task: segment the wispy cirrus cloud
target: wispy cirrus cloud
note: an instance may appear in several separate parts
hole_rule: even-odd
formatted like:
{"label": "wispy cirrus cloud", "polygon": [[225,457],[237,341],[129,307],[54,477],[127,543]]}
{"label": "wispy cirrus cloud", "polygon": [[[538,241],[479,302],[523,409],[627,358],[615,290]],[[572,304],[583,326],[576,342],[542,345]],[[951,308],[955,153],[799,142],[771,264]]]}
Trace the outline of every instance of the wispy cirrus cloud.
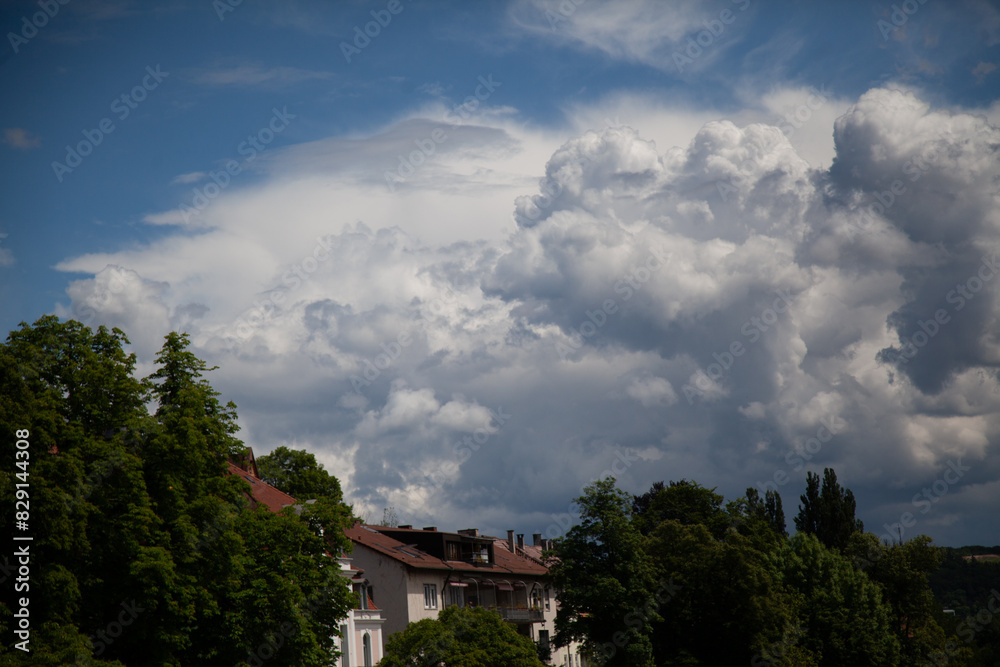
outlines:
{"label": "wispy cirrus cloud", "polygon": [[[13,254],[9,249],[0,247],[0,268],[12,266],[15,262]],[[8,236],[6,233],[0,232],[0,244]]]}
{"label": "wispy cirrus cloud", "polygon": [[192,172],[181,174],[171,180],[171,184],[188,184],[200,181],[208,176],[207,172],[195,171],[197,172]]}
{"label": "wispy cirrus cloud", "polygon": [[335,73],[288,67],[267,67],[246,64],[233,66],[218,66],[207,69],[195,70],[191,72],[194,82],[203,85],[221,87],[250,87],[281,88],[312,80],[325,80],[333,77]]}
{"label": "wispy cirrus cloud", "polygon": [[[707,3],[684,0],[667,4],[650,0],[634,0],[622,3],[551,3],[546,0],[520,0],[511,7],[510,16],[514,24],[525,31],[558,39],[569,45],[601,51],[613,59],[645,64],[658,69],[679,73],[677,57],[692,59],[692,54],[685,54],[682,48],[686,37],[709,29],[709,47],[725,32],[735,32],[730,25],[736,22],[735,17],[750,6],[750,0],[728,3]],[[707,28],[708,21],[719,26],[713,30]],[[719,18],[722,11],[727,12],[724,24]],[[693,59],[702,55],[700,49]]]}

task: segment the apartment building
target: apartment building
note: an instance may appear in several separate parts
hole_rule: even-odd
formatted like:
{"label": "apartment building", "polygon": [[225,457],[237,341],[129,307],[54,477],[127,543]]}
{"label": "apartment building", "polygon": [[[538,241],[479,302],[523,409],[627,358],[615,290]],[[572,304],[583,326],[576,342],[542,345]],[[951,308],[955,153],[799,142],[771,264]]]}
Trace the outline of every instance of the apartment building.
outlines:
{"label": "apartment building", "polygon": [[[522,536],[509,531],[506,539],[483,535],[475,528],[446,533],[432,526],[417,530],[408,525],[391,527],[356,524],[346,532],[354,545],[351,561],[364,570],[370,593],[385,615],[384,633],[387,638],[413,622],[428,618],[436,618],[440,610],[448,606],[481,606],[494,610],[520,633],[546,645],[554,634],[554,623],[557,607],[555,593],[547,579],[548,570],[540,558],[544,543],[537,533],[531,545],[525,545]],[[552,645],[552,664],[570,667],[586,667],[576,644],[557,651]]]}

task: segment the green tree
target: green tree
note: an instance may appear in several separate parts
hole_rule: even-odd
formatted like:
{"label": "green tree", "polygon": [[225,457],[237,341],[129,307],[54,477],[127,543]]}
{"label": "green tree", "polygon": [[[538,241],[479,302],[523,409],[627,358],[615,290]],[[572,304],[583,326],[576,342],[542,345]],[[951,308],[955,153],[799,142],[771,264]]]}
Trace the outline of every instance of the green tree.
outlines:
{"label": "green tree", "polygon": [[660,482],[654,484],[648,493],[634,499],[632,507],[637,527],[645,535],[649,535],[663,520],[673,520],[683,525],[704,525],[715,537],[721,537],[729,526],[730,520],[723,508],[724,497],[691,480],[670,481],[667,486]]}
{"label": "green tree", "polygon": [[835,471],[831,468],[825,468],[821,488],[819,475],[811,472],[807,473],[807,492],[800,497],[802,503],[794,521],[798,531],[813,534],[826,546],[842,552],[848,545],[851,535],[857,532],[863,532],[863,523],[855,517],[856,505],[853,492],[840,486]]}
{"label": "green tree", "polygon": [[573,640],[580,641],[595,660],[609,666],[647,667],[652,665],[652,650],[649,636],[651,624],[660,618],[651,606],[646,614],[647,604],[658,587],[649,558],[645,550],[645,539],[631,521],[632,496],[616,488],[613,477],[585,486],[584,495],[574,501],[580,506],[580,522],[555,543],[550,562],[550,572],[557,590],[560,606],[556,619],[555,645],[564,646]]}
{"label": "green tree", "polygon": [[503,621],[498,613],[482,608],[462,608],[451,606],[441,611],[437,619],[426,619],[410,624],[401,632],[394,635],[387,643],[385,654],[378,667],[545,667],[538,658],[535,646],[529,638],[519,634],[513,626]]}
{"label": "green tree", "polygon": [[302,501],[320,498],[327,498],[335,502],[342,502],[342,490],[338,479],[326,471],[323,465],[316,460],[315,455],[304,450],[291,449],[285,446],[279,446],[270,453],[257,458],[257,467],[262,480]]}
{"label": "green tree", "polygon": [[800,617],[804,633],[800,643],[818,658],[818,665],[823,667],[848,665],[884,667],[900,664],[900,648],[895,621],[888,605],[884,603],[880,588],[863,573],[855,569],[849,559],[823,545],[813,534],[800,533],[791,538],[782,560],[785,581],[803,596]]}
{"label": "green tree", "polygon": [[298,510],[302,517],[318,534],[326,536],[331,552],[339,554],[349,552],[352,544],[343,531],[353,524],[352,508],[343,502],[340,481],[325,470],[312,453],[280,446],[269,454],[257,458],[257,466],[262,480],[294,497],[302,503]]}
{"label": "green tree", "polygon": [[885,545],[872,533],[853,535],[847,553],[853,557],[856,565],[881,587],[883,596],[891,611],[894,627],[902,649],[905,664],[917,664],[927,660],[931,654],[945,646],[945,633],[935,618],[941,607],[930,589],[929,576],[940,567],[942,560],[940,551],[931,546],[932,539],[925,535],[918,536],[902,544]]}
{"label": "green tree", "polygon": [[[770,527],[761,521],[762,540],[752,530],[749,537],[730,529],[718,540],[703,524],[685,525],[673,519],[662,521],[650,537],[649,549],[661,581],[669,577],[676,593],[659,609],[664,621],[655,624],[652,633],[656,665],[729,665],[748,664],[770,647],[789,642],[786,636],[796,625],[797,597],[784,584],[777,557],[782,544]],[[804,657],[793,641],[782,654],[788,659],[768,664],[793,664],[791,657]]]}
{"label": "green tree", "polygon": [[[157,358],[161,367],[146,382],[134,378],[135,357],[124,350],[129,341],[120,330],[90,329],[77,322],[45,317],[10,334],[0,348],[0,431],[11,434],[28,430],[31,494],[31,601],[33,637],[30,655],[0,645],[0,663],[17,665],[232,664],[248,658],[271,636],[279,647],[269,665],[332,665],[335,657],[332,635],[354,601],[335,561],[327,556],[328,542],[320,536],[318,510],[307,509],[300,518],[291,508],[280,516],[250,511],[244,498],[250,487],[239,477],[226,474],[225,458],[243,447],[237,437],[235,405],[223,405],[201,374],[207,366],[187,350],[187,336],[171,333]],[[0,470],[0,498],[13,506],[16,477],[10,468]],[[0,629],[9,637],[12,610],[6,601],[0,603]],[[15,461],[15,439],[0,439],[2,454]],[[13,531],[10,512],[0,518],[5,534]],[[145,407],[151,397],[159,405],[154,416]]]}
{"label": "green tree", "polygon": [[[8,468],[0,471],[0,495],[14,507],[14,481],[30,483],[31,589],[33,626],[39,630],[30,656],[14,650],[9,660],[25,659],[33,664],[66,664],[97,653],[104,661],[144,641],[154,660],[163,639],[176,638],[176,627],[151,628],[137,619],[132,631],[115,639],[113,649],[98,635],[134,599],[140,608],[176,600],[175,590],[144,589],[138,571],[164,538],[160,521],[153,510],[143,479],[142,443],[128,433],[145,431],[150,425],[144,405],[148,395],[142,383],[133,377],[136,358],[123,350],[128,341],[122,331],[100,328],[95,332],[77,322],[45,316],[31,326],[23,323],[0,347],[0,430],[11,435],[22,429],[28,432],[30,465],[20,480]],[[15,460],[14,439],[6,437],[0,446],[8,460]],[[13,531],[8,513],[0,519],[5,534]]]}
{"label": "green tree", "polygon": [[763,499],[761,499],[758,490],[752,487],[747,487],[745,497],[727,506],[727,510],[731,516],[734,523],[741,525],[748,523],[763,526],[773,532],[776,536],[787,537],[786,521],[780,495],[777,491],[767,490]]}

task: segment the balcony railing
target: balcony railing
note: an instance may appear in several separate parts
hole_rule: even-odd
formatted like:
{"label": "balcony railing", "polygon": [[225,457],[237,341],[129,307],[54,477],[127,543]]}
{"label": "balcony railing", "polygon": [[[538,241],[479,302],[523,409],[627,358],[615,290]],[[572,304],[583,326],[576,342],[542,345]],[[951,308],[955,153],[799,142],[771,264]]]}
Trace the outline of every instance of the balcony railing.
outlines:
{"label": "balcony railing", "polygon": [[505,621],[514,622],[540,622],[544,621],[544,615],[542,610],[538,609],[503,607],[496,607],[495,609]]}

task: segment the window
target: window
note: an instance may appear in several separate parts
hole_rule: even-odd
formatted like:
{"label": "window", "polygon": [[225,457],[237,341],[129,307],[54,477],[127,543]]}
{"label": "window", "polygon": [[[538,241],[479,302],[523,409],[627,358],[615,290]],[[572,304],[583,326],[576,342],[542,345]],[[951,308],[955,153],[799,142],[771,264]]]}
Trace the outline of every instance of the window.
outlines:
{"label": "window", "polygon": [[348,638],[348,626],[343,624],[340,628],[341,642],[341,667],[350,667],[351,662]]}
{"label": "window", "polygon": [[435,584],[424,584],[424,595],[425,609],[437,609],[437,593]]}
{"label": "window", "polygon": [[359,601],[357,608],[361,610],[367,610],[368,608],[369,587],[362,583],[356,585],[356,591]]}
{"label": "window", "polygon": [[461,559],[460,552],[460,547],[459,543],[453,542],[446,542],[446,553],[447,551],[446,560],[454,560],[456,561]]}
{"label": "window", "polygon": [[372,651],[370,633],[365,633],[363,637],[363,651],[364,667],[373,667],[372,656]]}
{"label": "window", "polygon": [[543,649],[548,649],[550,644],[549,634],[549,630],[539,630],[539,643]]}
{"label": "window", "polygon": [[540,589],[536,587],[532,589],[531,596],[531,609],[541,609],[542,604],[541,601],[541,593]]}
{"label": "window", "polygon": [[548,611],[550,610],[550,592],[548,588],[546,588],[544,594],[545,606],[545,610]]}
{"label": "window", "polygon": [[458,586],[449,586],[449,605],[454,605],[460,607],[464,607],[464,599],[463,588]]}

